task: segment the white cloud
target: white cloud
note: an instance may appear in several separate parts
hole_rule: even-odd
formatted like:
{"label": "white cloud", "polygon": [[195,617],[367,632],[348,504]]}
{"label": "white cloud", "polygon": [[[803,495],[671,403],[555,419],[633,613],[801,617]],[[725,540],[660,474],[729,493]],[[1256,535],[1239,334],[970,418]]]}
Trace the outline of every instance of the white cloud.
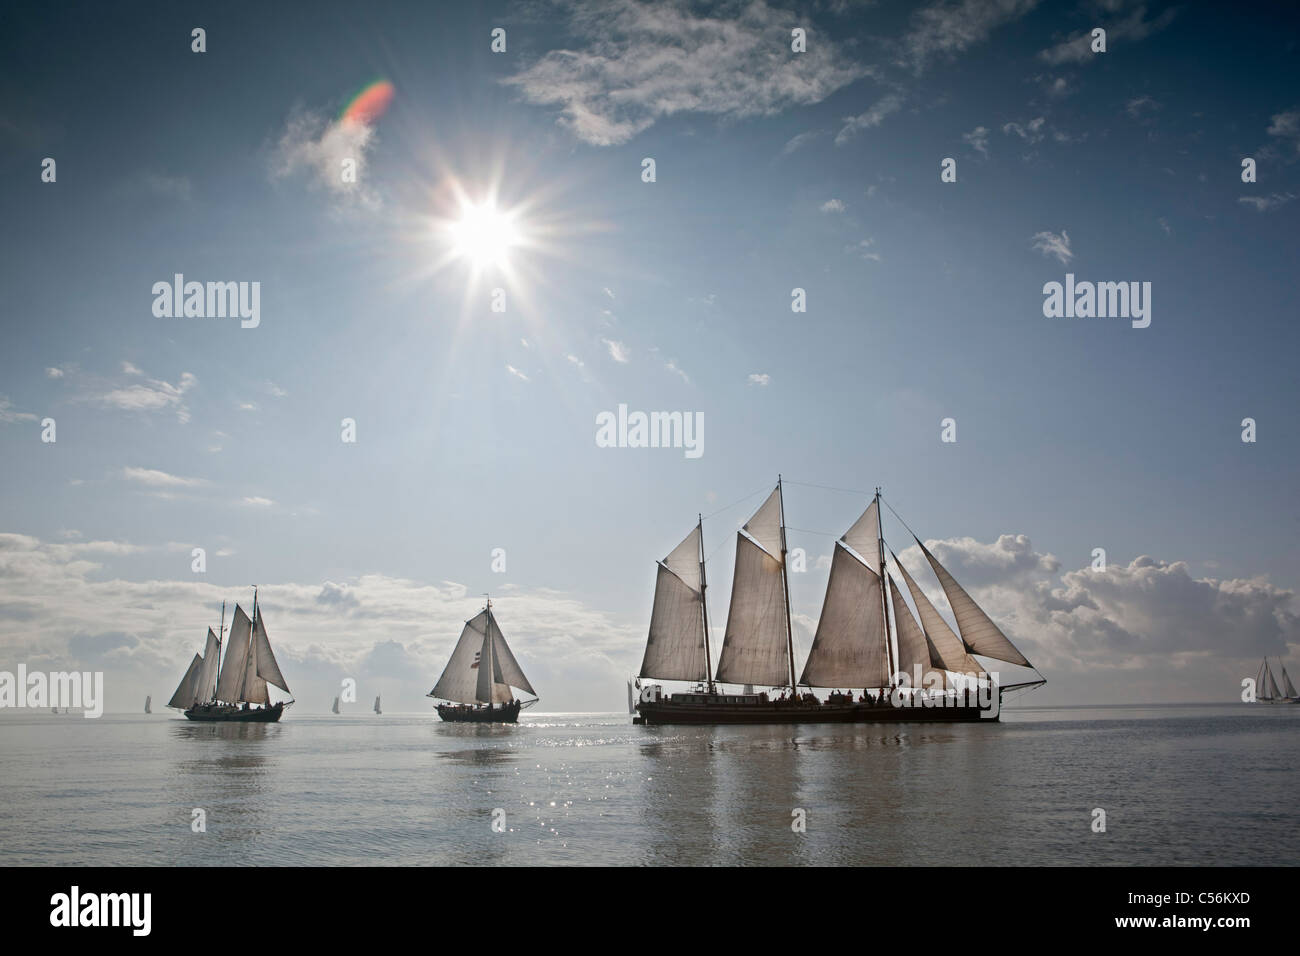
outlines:
{"label": "white cloud", "polygon": [[48,378],[55,379],[59,379],[65,377],[65,372],[63,369],[56,367],[47,367],[44,372]]}
{"label": "white cloud", "polygon": [[822,135],[824,131],[820,130],[816,130],[797,134],[786,142],[781,151],[781,155],[788,155],[803,147],[816,137]]}
{"label": "white cloud", "polygon": [[845,57],[832,35],[810,36],[807,53],[793,55],[789,48],[791,14],[768,6],[765,0],[751,0],[729,16],[710,16],[682,0],[652,4],[629,0],[575,0],[567,5],[572,32],[584,42],[571,48],[554,50],[502,81],[516,88],[527,102],[559,109],[559,123],[584,142],[599,146],[623,144],[659,120],[680,113],[700,113],[735,119],[773,115],[791,107],[816,103],[870,71]]}
{"label": "white cloud", "polygon": [[1018,136],[1026,142],[1032,145],[1041,141],[1044,137],[1043,128],[1045,124],[1045,117],[1037,117],[1025,123],[1009,122],[1002,127],[1002,132],[1009,135],[1013,134]]}
{"label": "white cloud", "polygon": [[207,484],[204,479],[176,476],[160,470],[135,467],[128,467],[122,469],[122,477],[126,480],[156,488],[170,488],[195,487]]}
{"label": "white cloud", "polygon": [[600,340],[607,346],[610,356],[614,361],[625,364],[629,362],[629,350],[621,341],[607,339]]}
{"label": "white cloud", "polygon": [[878,126],[890,115],[901,109],[903,101],[898,94],[886,94],[866,111],[853,117],[845,117],[843,126],[835,138],[835,144],[839,146],[847,142],[860,131]]}
{"label": "white cloud", "polygon": [[690,380],[688,376],[677,364],[676,359],[671,359],[665,364],[664,368],[669,371],[681,377],[683,381],[689,384]]}
{"label": "white cloud", "polygon": [[1063,264],[1069,264],[1074,255],[1071,246],[1071,242],[1066,231],[1062,230],[1059,236],[1047,230],[1037,233],[1031,239],[1033,249],[1041,252],[1046,256],[1054,256]]}
{"label": "white cloud", "polygon": [[265,384],[268,393],[277,398],[282,398],[287,396],[288,392],[273,382],[268,380]]}
{"label": "white cloud", "polygon": [[524,382],[529,382],[530,378],[523,372],[512,365],[507,364],[506,369],[509,373]]}
{"label": "white cloud", "polygon": [[879,262],[882,258],[880,254],[874,251],[874,239],[870,238],[864,238],[856,243],[846,247],[846,252],[851,252],[856,255],[865,260]]}
{"label": "white cloud", "polygon": [[[356,201],[372,207],[379,203],[376,194],[364,185],[366,181],[365,171],[375,139],[375,130],[370,124],[337,120],[330,121],[316,113],[299,113],[290,118],[273,155],[271,174],[272,179],[284,179],[305,171],[310,177],[313,185],[325,189],[338,199]],[[355,177],[346,182],[343,175],[343,162],[350,159],[355,165]]]}
{"label": "white cloud", "polygon": [[129,361],[123,361],[121,365],[122,371],[125,374],[136,376],[142,376],[143,372],[139,368]]}
{"label": "white cloud", "polygon": [[1020,17],[1034,8],[1038,0],[948,0],[917,10],[912,16],[909,29],[901,41],[900,63],[907,65],[920,74],[935,57],[950,57],[984,41],[995,28]]}
{"label": "white cloud", "polygon": [[269,507],[274,505],[274,501],[268,498],[259,496],[246,496],[241,499],[242,504],[255,507]]}
{"label": "white cloud", "polygon": [[36,421],[38,417],[34,414],[15,411],[11,400],[6,396],[0,394],[0,423],[7,424],[30,421]]}
{"label": "white cloud", "polygon": [[1145,18],[1147,8],[1145,4],[1139,4],[1122,20],[1110,23],[1101,22],[1076,33],[1054,46],[1041,51],[1038,56],[1049,64],[1073,63],[1078,64],[1091,62],[1098,54],[1092,52],[1092,29],[1098,25],[1106,30],[1107,50],[1117,41],[1137,42],[1165,28],[1177,14],[1176,8],[1170,7],[1151,20]]}
{"label": "white cloud", "polygon": [[845,210],[845,204],[839,199],[833,198],[821,204],[820,211],[824,213],[843,213]]}
{"label": "white cloud", "polygon": [[1296,199],[1298,194],[1287,192],[1285,193],[1274,193],[1264,197],[1239,197],[1238,202],[1251,206],[1259,212],[1267,212],[1286,204]]}
{"label": "white cloud", "polygon": [[[145,383],[127,384],[115,387],[109,386],[107,391],[99,391],[89,396],[90,401],[121,410],[145,413],[173,409],[182,425],[190,420],[190,412],[183,400],[186,393],[193,389],[197,382],[196,376],[184,371],[175,385],[162,380],[150,380]],[[134,365],[129,367],[134,371],[128,371],[125,367],[130,363],[124,363],[124,372],[133,376],[143,375]]]}
{"label": "white cloud", "polygon": [[1132,119],[1140,119],[1149,113],[1161,109],[1161,104],[1148,95],[1143,94],[1130,100],[1126,103],[1125,110]]}
{"label": "white cloud", "polygon": [[1300,109],[1291,109],[1272,116],[1267,130],[1267,134],[1280,140],[1291,147],[1291,152],[1296,156],[1300,156]]}
{"label": "white cloud", "polygon": [[748,377],[748,384],[753,385],[757,385],[761,387],[765,387],[769,385],[771,380],[770,375],[766,373],[751,373]]}
{"label": "white cloud", "polygon": [[984,156],[988,156],[988,142],[989,130],[981,125],[969,132],[962,135],[962,140],[968,145]]}

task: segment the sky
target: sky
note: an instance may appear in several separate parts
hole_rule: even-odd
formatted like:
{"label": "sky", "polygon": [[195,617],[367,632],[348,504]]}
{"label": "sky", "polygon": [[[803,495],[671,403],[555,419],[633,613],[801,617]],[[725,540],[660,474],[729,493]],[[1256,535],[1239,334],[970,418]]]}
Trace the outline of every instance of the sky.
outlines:
{"label": "sky", "polygon": [[[724,632],[736,531],[782,474],[790,545],[808,554],[790,586],[798,658],[812,643],[833,542],[864,510],[875,486],[1049,680],[1023,704],[1235,700],[1264,655],[1286,658],[1300,644],[1296,285],[1300,165],[1299,16],[1271,5],[1227,18],[1216,5],[1010,0],[902,4],[571,0],[529,4],[317,3],[308,13],[256,4],[10,4],[0,16],[0,324],[0,670],[104,670],[108,710],[138,710],[145,694],[165,701],[225,603],[249,608],[256,583],[270,638],[301,709],[324,712],[346,677],[390,711],[420,711],[462,627],[491,592],[499,624],[548,711],[620,710],[644,649],[656,566],[703,515],[713,631]],[[620,407],[703,417],[699,450],[599,446],[596,419]],[[1045,316],[1045,283],[1149,282],[1150,320]],[[259,283],[258,319],[157,315],[155,285],[184,281]],[[886,510],[885,538],[946,613],[947,605],[902,525]],[[376,81],[392,84],[388,108],[348,120],[347,104]],[[466,209],[490,223],[487,244],[466,241]]]}

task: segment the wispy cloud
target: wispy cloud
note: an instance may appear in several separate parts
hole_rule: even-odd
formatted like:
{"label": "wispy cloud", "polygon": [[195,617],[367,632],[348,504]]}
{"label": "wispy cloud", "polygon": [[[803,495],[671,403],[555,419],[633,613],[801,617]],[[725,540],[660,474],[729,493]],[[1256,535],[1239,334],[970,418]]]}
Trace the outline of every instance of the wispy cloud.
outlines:
{"label": "wispy cloud", "polygon": [[622,342],[609,339],[600,340],[607,346],[610,356],[614,361],[625,364],[629,362],[630,353],[628,349]]}
{"label": "wispy cloud", "polygon": [[262,508],[270,507],[274,505],[274,500],[260,496],[246,496],[241,499],[240,503],[248,506]]}
{"label": "wispy cloud", "polygon": [[[184,401],[184,396],[197,385],[197,379],[192,373],[182,372],[176,385],[160,379],[151,379],[144,383],[125,384],[92,393],[86,398],[91,402],[126,411],[145,413],[168,410],[174,410],[180,424],[189,423],[190,411]],[[137,378],[144,374],[129,363],[123,363],[123,372]]]}
{"label": "wispy cloud", "polygon": [[203,486],[207,483],[205,479],[177,476],[160,470],[128,466],[122,469],[121,476],[125,480],[155,488],[166,488],[171,489]]}
{"label": "wispy cloud", "polygon": [[988,146],[988,141],[989,131],[986,127],[978,126],[969,132],[962,135],[962,141],[984,156],[988,156],[989,151]]}
{"label": "wispy cloud", "polygon": [[846,207],[842,201],[836,198],[833,198],[821,204],[820,211],[824,213],[843,213]]}
{"label": "wispy cloud", "polygon": [[1274,193],[1264,197],[1239,197],[1238,202],[1252,207],[1259,212],[1267,212],[1286,204],[1296,199],[1298,194],[1290,192]]}
{"label": "wispy cloud", "polygon": [[[1124,19],[1111,22],[1100,22],[1074,34],[1052,47],[1040,51],[1039,58],[1052,65],[1059,65],[1065,63],[1080,64],[1090,62],[1097,56],[1092,50],[1092,30],[1097,26],[1106,29],[1107,52],[1115,41],[1137,42],[1165,28],[1177,16],[1177,8],[1171,7],[1151,19],[1146,18],[1147,6],[1139,3]],[[1114,7],[1121,7],[1123,3],[1115,3]]]}
{"label": "wispy cloud", "polygon": [[815,130],[798,134],[787,141],[784,145],[781,151],[781,155],[788,155],[798,150],[819,136],[824,134],[824,130]]}
{"label": "wispy cloud", "polygon": [[791,107],[816,103],[870,71],[843,54],[833,35],[817,35],[805,53],[792,54],[789,44],[791,13],[769,6],[764,0],[752,0],[731,16],[711,16],[683,0],[652,4],[629,0],[576,0],[568,5],[570,31],[583,43],[551,52],[502,81],[516,88],[527,102],[559,109],[559,122],[582,141],[598,146],[623,144],[661,119],[681,113],[699,113],[734,119],[776,114]]}
{"label": "wispy cloud", "polygon": [[1054,256],[1063,264],[1068,264],[1074,256],[1071,246],[1071,242],[1066,231],[1062,230],[1059,235],[1046,231],[1036,233],[1031,240],[1033,249],[1042,253],[1046,256]]}
{"label": "wispy cloud", "polygon": [[[319,113],[305,112],[291,116],[272,155],[271,176],[273,180],[285,179],[301,173],[307,174],[313,186],[325,189],[337,200],[357,203],[371,207],[378,206],[378,195],[367,186],[365,172],[375,140],[375,128],[367,123],[327,119]],[[344,177],[344,163],[347,159],[353,162],[355,176]]]}
{"label": "wispy cloud", "polygon": [[0,423],[9,424],[21,422],[36,421],[38,417],[34,414],[21,412],[15,410],[11,400],[6,396],[0,394]]}
{"label": "wispy cloud", "polygon": [[872,238],[865,238],[845,248],[847,252],[851,252],[864,260],[879,262],[882,258],[881,255],[874,250],[875,240]]}
{"label": "wispy cloud", "polygon": [[685,382],[689,385],[690,381],[688,376],[677,364],[676,359],[671,359],[665,364],[664,368],[670,372],[679,376]]}
{"label": "wispy cloud", "polygon": [[843,126],[835,138],[835,145],[843,145],[863,130],[877,127],[890,115],[902,108],[903,98],[896,94],[887,94],[862,113],[852,117],[846,117]]}
{"label": "wispy cloud", "polygon": [[765,373],[750,373],[747,380],[748,384],[763,387],[770,385],[771,378],[769,374]]}
{"label": "wispy cloud", "polygon": [[507,363],[506,368],[508,373],[524,382],[529,382],[530,380],[529,376],[517,368]]}
{"label": "wispy cloud", "polygon": [[951,57],[987,39],[993,30],[1024,15],[1036,6],[1038,0],[953,0],[953,2],[939,2],[918,10],[912,16],[909,28],[901,41],[899,62],[920,74],[937,57]]}

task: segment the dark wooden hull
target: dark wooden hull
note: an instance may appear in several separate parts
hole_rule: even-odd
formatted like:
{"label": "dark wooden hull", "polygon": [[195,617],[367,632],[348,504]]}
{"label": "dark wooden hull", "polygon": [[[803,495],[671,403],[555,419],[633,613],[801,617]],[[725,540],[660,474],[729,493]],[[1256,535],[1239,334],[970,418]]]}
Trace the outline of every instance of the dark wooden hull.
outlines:
{"label": "dark wooden hull", "polygon": [[638,703],[634,724],[695,724],[699,725],[742,724],[888,723],[997,721],[999,708],[971,706],[910,706],[896,707],[888,703],[812,703],[800,701],[765,701],[752,703],[730,704],[720,701],[677,703],[670,696],[657,700]]}
{"label": "dark wooden hull", "polygon": [[287,704],[282,702],[269,707],[245,710],[229,705],[202,705],[183,712],[189,720],[211,722],[278,722]]}
{"label": "dark wooden hull", "polygon": [[462,705],[442,704],[437,705],[436,709],[441,719],[450,722],[511,723],[516,723],[521,709],[521,702],[515,701],[500,707],[470,707]]}

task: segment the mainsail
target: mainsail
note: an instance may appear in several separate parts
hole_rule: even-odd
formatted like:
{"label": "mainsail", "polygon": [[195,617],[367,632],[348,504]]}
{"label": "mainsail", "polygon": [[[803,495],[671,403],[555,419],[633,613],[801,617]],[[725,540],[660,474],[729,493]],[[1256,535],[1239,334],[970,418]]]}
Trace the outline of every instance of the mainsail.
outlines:
{"label": "mainsail", "polygon": [[1281,667],[1283,682],[1283,688],[1287,697],[1294,698],[1298,696],[1297,691],[1287,672],[1284,663]]}
{"label": "mainsail", "polygon": [[514,696],[512,686],[536,696],[536,692],[526,678],[506,642],[489,606],[466,623],[450,659],[438,681],[427,696],[465,704],[510,702]]}
{"label": "mainsail", "polygon": [[729,614],[716,679],[724,683],[779,686],[790,684],[789,624],[784,581],[784,532],[781,515],[780,484],[737,535],[737,550]]}
{"label": "mainsail", "polygon": [[[831,570],[821,615],[800,683],[817,687],[883,687],[889,685],[890,657],[879,575],[837,541],[834,547]],[[877,548],[874,536],[866,554],[876,554]],[[861,518],[844,538],[856,533],[862,523]],[[874,501],[862,518],[874,515]],[[866,540],[857,540],[858,545],[866,547]]]}
{"label": "mainsail", "polygon": [[917,537],[917,543],[938,578],[955,616],[961,637],[972,653],[1026,667],[1033,667],[1030,663],[920,541]]}
{"label": "mainsail", "polygon": [[253,623],[238,604],[233,617],[230,632],[227,638],[225,654],[217,684],[217,699],[229,702],[237,702],[242,701],[241,690],[245,680],[250,648]]}
{"label": "mainsail", "polygon": [[671,680],[702,681],[709,679],[705,641],[701,551],[701,529],[698,525],[658,566],[655,595],[647,644],[639,676]]}
{"label": "mainsail", "polygon": [[209,627],[207,634],[205,649],[203,656],[203,664],[198,686],[197,702],[206,702],[214,699],[218,675],[218,668],[220,652],[220,642],[213,630]]}

